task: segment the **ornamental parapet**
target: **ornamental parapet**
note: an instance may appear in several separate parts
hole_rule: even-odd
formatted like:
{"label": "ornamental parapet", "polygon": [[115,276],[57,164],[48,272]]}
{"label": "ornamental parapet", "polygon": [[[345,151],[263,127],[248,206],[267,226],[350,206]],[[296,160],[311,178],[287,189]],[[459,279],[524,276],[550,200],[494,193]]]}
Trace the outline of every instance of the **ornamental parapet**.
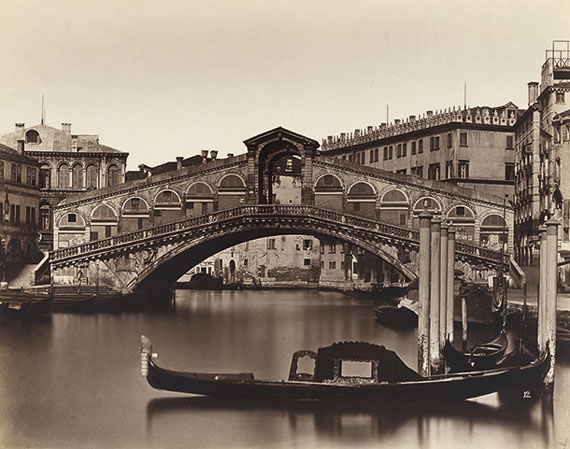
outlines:
{"label": "ornamental parapet", "polygon": [[423,130],[450,123],[466,123],[510,127],[514,126],[517,116],[517,107],[511,104],[498,107],[488,107],[484,106],[469,108],[453,107],[434,112],[428,111],[417,118],[413,115],[404,120],[395,119],[393,124],[383,123],[377,126],[369,126],[364,129],[357,129],[353,132],[341,133],[337,136],[330,136],[322,140],[321,150],[328,151],[376,141],[417,131]]}

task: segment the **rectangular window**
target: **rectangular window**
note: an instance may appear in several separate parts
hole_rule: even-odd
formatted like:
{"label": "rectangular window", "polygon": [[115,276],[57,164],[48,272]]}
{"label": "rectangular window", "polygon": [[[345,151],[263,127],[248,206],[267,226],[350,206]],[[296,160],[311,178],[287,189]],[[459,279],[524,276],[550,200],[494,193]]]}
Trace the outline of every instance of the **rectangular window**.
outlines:
{"label": "rectangular window", "polygon": [[407,223],[407,214],[405,213],[400,213],[399,217],[400,219],[400,225],[406,225]]}
{"label": "rectangular window", "polygon": [[458,178],[463,179],[468,179],[469,177],[469,161],[461,160],[458,163]]}
{"label": "rectangular window", "polygon": [[447,146],[448,148],[452,147],[452,133],[448,133],[447,136]]}
{"label": "rectangular window", "polygon": [[416,155],[416,141],[412,141],[414,142],[411,142],[411,155]]}
{"label": "rectangular window", "polygon": [[418,154],[422,154],[423,152],[423,139],[419,139],[418,142]]}
{"label": "rectangular window", "polygon": [[390,160],[393,159],[393,147],[391,146],[389,146],[389,158]]}
{"label": "rectangular window", "polygon": [[457,206],[456,209],[456,216],[459,217],[464,217],[465,215],[465,207],[463,206]]}
{"label": "rectangular window", "polygon": [[556,104],[564,104],[565,102],[565,97],[564,92],[556,92]]}
{"label": "rectangular window", "polygon": [[22,167],[19,163],[17,166],[17,171],[16,182],[21,183],[22,181]]}
{"label": "rectangular window", "polygon": [[37,173],[35,168],[32,168],[31,171],[31,184],[35,186],[37,181]]}
{"label": "rectangular window", "polygon": [[416,175],[420,177],[423,177],[423,166],[417,166],[416,169]]}
{"label": "rectangular window", "polygon": [[388,147],[384,147],[383,152],[383,160],[387,160],[388,158]]}
{"label": "rectangular window", "polygon": [[428,179],[437,180],[441,179],[440,178],[440,164],[438,163],[432,163],[434,164],[429,164],[428,169]]}
{"label": "rectangular window", "polygon": [[304,261],[304,266],[310,266],[311,264],[311,260],[309,258],[305,258]]}
{"label": "rectangular window", "polygon": [[505,180],[510,181],[511,181],[515,180],[515,176],[514,163],[505,163]]}
{"label": "rectangular window", "polygon": [[513,148],[514,150],[514,141],[513,136],[506,136],[506,149],[512,150]]}
{"label": "rectangular window", "polygon": [[374,161],[374,150],[370,150],[369,157],[369,163],[373,163]]}
{"label": "rectangular window", "polygon": [[468,146],[467,139],[467,133],[460,133],[460,146],[462,147],[466,147]]}
{"label": "rectangular window", "polygon": [[439,136],[431,136],[430,139],[430,151],[434,151],[439,150]]}
{"label": "rectangular window", "polygon": [[349,157],[348,161],[351,162],[353,162],[353,154],[349,154],[348,158]]}
{"label": "rectangular window", "polygon": [[16,172],[17,174],[16,164],[12,163],[14,164],[11,164],[11,180],[12,182],[16,182],[17,177]]}
{"label": "rectangular window", "polygon": [[336,242],[334,241],[333,240],[330,244],[329,249],[329,253],[333,254],[336,253]]}
{"label": "rectangular window", "polygon": [[275,250],[276,248],[276,239],[273,239],[271,238],[267,240],[267,249]]}
{"label": "rectangular window", "polygon": [[360,164],[360,153],[356,153],[356,163],[359,164]]}
{"label": "rectangular window", "polygon": [[397,158],[400,158],[402,155],[402,146],[401,144],[397,144],[397,148],[396,153]]}
{"label": "rectangular window", "polygon": [[0,202],[0,222],[3,222],[4,220],[4,215],[3,204],[4,203]]}
{"label": "rectangular window", "polygon": [[308,239],[304,239],[303,242],[303,249],[308,250],[312,249],[312,240]]}
{"label": "rectangular window", "polygon": [[90,241],[94,241],[98,240],[98,232],[96,231],[91,231],[90,234]]}
{"label": "rectangular window", "polygon": [[243,260],[243,265],[246,269],[248,266],[248,260],[249,259],[245,258]]}
{"label": "rectangular window", "polygon": [[140,216],[137,220],[137,230],[142,230],[143,228],[143,222],[144,224],[143,220],[145,220],[141,217]]}
{"label": "rectangular window", "polygon": [[26,183],[30,185],[31,185],[31,170],[33,170],[29,167],[27,167],[26,172]]}
{"label": "rectangular window", "polygon": [[375,162],[378,162],[379,160],[379,150],[377,147],[374,151],[374,156]]}
{"label": "rectangular window", "polygon": [[453,178],[453,161],[446,161],[446,179]]}
{"label": "rectangular window", "polygon": [[406,173],[407,175],[407,169],[399,169],[401,170],[396,170],[396,173],[405,175]]}
{"label": "rectangular window", "polygon": [[28,224],[30,224],[31,216],[30,206],[26,206],[26,219],[25,223]]}
{"label": "rectangular window", "polygon": [[15,210],[15,223],[19,224],[20,222],[20,206],[18,205],[16,205]]}
{"label": "rectangular window", "polygon": [[402,150],[402,157],[406,157],[407,155],[407,143],[403,143]]}
{"label": "rectangular window", "polygon": [[112,236],[112,226],[108,225],[109,226],[105,226],[105,238],[108,238]]}
{"label": "rectangular window", "polygon": [[36,225],[36,211],[35,207],[31,207],[31,224]]}
{"label": "rectangular window", "polygon": [[10,206],[10,214],[9,221],[10,223],[14,223],[15,221],[15,205],[13,204],[11,205]]}
{"label": "rectangular window", "polygon": [[329,261],[329,269],[336,269],[336,261]]}

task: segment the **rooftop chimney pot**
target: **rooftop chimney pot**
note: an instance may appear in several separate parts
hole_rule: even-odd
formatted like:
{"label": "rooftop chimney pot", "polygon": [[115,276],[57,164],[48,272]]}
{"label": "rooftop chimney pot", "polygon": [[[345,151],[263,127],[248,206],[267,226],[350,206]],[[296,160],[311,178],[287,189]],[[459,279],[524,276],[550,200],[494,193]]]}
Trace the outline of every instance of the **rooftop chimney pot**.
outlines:
{"label": "rooftop chimney pot", "polygon": [[182,168],[183,157],[176,157],[176,164],[177,170],[183,169]]}
{"label": "rooftop chimney pot", "polygon": [[25,140],[21,139],[20,138],[17,142],[18,149],[18,153],[22,155],[26,154],[25,153]]}
{"label": "rooftop chimney pot", "polygon": [[528,85],[528,105],[530,106],[535,103],[536,103],[538,95],[538,82],[529,82]]}

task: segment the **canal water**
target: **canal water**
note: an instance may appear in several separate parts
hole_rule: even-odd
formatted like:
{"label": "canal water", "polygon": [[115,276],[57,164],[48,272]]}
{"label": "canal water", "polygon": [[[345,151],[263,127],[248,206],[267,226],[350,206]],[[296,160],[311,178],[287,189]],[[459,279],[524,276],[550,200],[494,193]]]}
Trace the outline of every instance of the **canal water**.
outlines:
{"label": "canal water", "polygon": [[[460,403],[427,403],[325,404],[310,401],[297,403],[224,401],[153,390],[140,375],[139,346],[141,333],[151,339],[162,363],[175,369],[195,371],[253,371],[256,378],[287,379],[292,352],[301,349],[316,349],[336,341],[357,340],[379,343],[397,352],[409,366],[416,368],[416,330],[398,331],[383,327],[374,320],[374,301],[351,298],[335,292],[297,291],[185,291],[176,291],[176,299],[172,307],[97,314],[55,313],[43,320],[6,322],[0,325],[0,448],[373,448],[531,448],[570,447],[569,432],[570,363],[568,357],[558,360],[554,402],[516,397],[503,398],[496,394]],[[471,334],[471,340],[487,338],[483,330]]]}

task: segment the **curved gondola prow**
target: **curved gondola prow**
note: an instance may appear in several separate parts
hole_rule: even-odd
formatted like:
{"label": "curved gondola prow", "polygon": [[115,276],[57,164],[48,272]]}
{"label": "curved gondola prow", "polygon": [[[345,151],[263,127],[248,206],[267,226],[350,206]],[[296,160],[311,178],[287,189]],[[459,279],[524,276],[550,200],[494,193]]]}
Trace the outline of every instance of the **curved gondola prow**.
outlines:
{"label": "curved gondola prow", "polygon": [[153,352],[152,342],[148,338],[141,334],[141,373],[144,378],[148,376],[148,370],[151,357],[156,356]]}

